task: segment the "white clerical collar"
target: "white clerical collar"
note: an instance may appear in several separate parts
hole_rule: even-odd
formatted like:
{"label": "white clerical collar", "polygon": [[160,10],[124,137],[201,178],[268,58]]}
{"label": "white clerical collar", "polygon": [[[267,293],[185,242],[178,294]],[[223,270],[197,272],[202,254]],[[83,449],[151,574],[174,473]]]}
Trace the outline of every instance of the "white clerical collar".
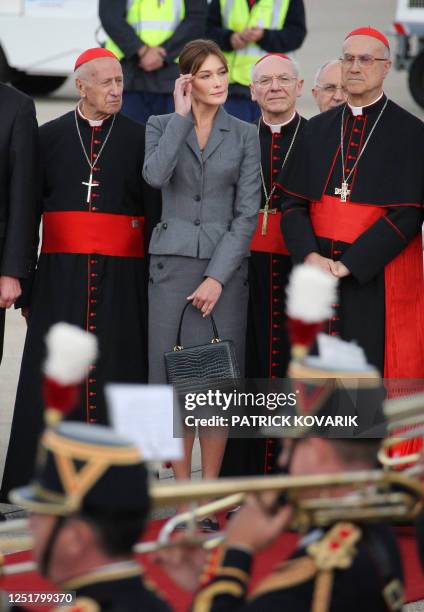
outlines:
{"label": "white clerical collar", "polygon": [[97,127],[102,126],[104,119],[97,120],[93,120],[86,117],[82,112],[80,106],[80,104],[77,105],[77,110],[81,118],[87,121],[91,127]]}
{"label": "white clerical collar", "polygon": [[371,106],[378,102],[383,96],[383,91],[378,98],[369,104],[360,107],[354,106],[348,103],[349,108],[350,108],[353,115],[354,116],[362,115],[363,113],[363,109]]}
{"label": "white clerical collar", "polygon": [[282,123],[278,124],[272,124],[267,122],[262,115],[262,119],[263,123],[269,127],[272,133],[279,133],[281,132],[281,128],[287,125],[291,122],[292,122],[296,115],[296,111],[295,110],[293,114],[290,118],[290,119]]}

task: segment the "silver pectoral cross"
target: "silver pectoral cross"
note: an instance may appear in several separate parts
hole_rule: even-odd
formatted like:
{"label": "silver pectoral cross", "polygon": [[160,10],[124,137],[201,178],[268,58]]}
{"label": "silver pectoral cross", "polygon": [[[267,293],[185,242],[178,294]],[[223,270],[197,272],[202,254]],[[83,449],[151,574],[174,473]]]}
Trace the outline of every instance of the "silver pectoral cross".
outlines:
{"label": "silver pectoral cross", "polygon": [[87,191],[87,197],[86,202],[90,204],[91,198],[91,192],[92,188],[98,187],[99,183],[95,181],[93,181],[93,173],[91,170],[89,180],[88,182],[82,182],[83,185],[87,186],[88,190]]}
{"label": "silver pectoral cross", "polygon": [[342,181],[341,188],[335,188],[335,195],[340,195],[341,198],[341,202],[347,202],[347,197],[349,196],[351,192],[352,191],[348,189],[348,184],[346,181]]}

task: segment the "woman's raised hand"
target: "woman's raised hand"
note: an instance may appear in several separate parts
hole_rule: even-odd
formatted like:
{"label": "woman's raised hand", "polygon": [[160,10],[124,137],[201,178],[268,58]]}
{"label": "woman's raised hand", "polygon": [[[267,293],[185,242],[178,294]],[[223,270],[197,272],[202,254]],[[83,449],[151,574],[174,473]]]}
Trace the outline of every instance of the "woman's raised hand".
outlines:
{"label": "woman's raised hand", "polygon": [[191,82],[193,78],[191,74],[184,74],[179,77],[175,82],[174,94],[175,112],[183,116],[187,116],[191,109],[191,95],[192,87]]}

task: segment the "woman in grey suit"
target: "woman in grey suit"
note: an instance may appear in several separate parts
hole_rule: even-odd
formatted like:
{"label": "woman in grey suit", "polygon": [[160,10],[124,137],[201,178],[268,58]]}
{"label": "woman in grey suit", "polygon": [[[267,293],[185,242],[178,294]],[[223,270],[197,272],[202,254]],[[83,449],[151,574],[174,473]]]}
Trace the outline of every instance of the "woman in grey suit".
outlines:
{"label": "woman in grey suit", "polygon": [[[149,184],[162,190],[163,205],[161,221],[154,230],[150,244],[149,323],[149,383],[166,383],[164,353],[174,347],[179,318],[183,307],[190,299],[194,308],[188,309],[183,326],[183,345],[188,346],[208,343],[211,338],[210,322],[201,319],[213,312],[222,339],[232,339],[235,344],[238,362],[243,375],[248,292],[247,263],[250,241],[255,229],[260,202],[260,151],[256,127],[228,115],[223,108],[228,92],[228,70],[225,58],[216,44],[205,39],[186,44],[179,58],[181,76],[176,81],[174,93],[175,113],[150,117],[146,127],[146,149],[143,175]],[[200,436],[203,477],[212,478],[218,475],[226,442],[221,436]],[[186,440],[186,456],[184,461],[175,463],[173,467],[177,478],[190,478],[193,439],[190,435]]]}

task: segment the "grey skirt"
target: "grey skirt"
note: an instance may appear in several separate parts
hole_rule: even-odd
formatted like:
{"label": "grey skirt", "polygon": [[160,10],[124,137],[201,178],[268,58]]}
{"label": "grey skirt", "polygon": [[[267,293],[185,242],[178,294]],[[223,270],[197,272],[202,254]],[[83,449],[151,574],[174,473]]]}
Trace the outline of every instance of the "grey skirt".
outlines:
{"label": "grey skirt", "polygon": [[[162,384],[167,382],[164,358],[164,353],[172,349],[176,343],[177,330],[181,312],[187,301],[187,297],[202,283],[209,260],[178,256],[161,255],[150,255],[148,344],[149,378],[150,383]],[[221,339],[234,341],[241,376],[244,376],[245,343],[248,296],[248,260],[245,259],[225,286],[217,303],[212,311]],[[208,343],[213,336],[210,317],[203,318],[200,311],[194,307],[188,309],[184,318],[182,333],[182,344],[187,347]]]}

